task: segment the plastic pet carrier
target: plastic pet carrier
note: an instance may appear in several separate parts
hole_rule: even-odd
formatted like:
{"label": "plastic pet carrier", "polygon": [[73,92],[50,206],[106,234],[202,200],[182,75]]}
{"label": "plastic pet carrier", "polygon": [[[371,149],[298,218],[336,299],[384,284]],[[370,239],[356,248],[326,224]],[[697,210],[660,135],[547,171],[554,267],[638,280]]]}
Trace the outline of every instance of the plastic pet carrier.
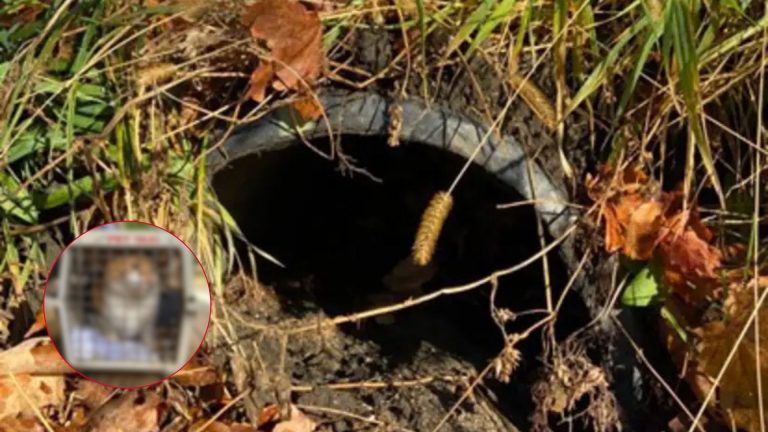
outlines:
{"label": "plastic pet carrier", "polygon": [[[167,375],[179,369],[190,357],[193,333],[185,321],[199,312],[203,304],[196,300],[193,290],[193,270],[197,263],[189,250],[176,238],[161,229],[149,231],[113,231],[97,229],[83,235],[63,253],[57,266],[58,294],[48,299],[47,307],[56,309],[60,318],[62,354],[75,369],[94,373],[147,373]],[[141,272],[157,272],[150,277],[156,284],[151,298],[137,307],[137,303],[107,298],[106,284],[111,283],[105,271],[111,263],[121,259],[125,262],[144,262]],[[104,320],[131,329],[131,337],[115,336],[116,332],[105,331]],[[142,338],[135,334],[150,335]]]}

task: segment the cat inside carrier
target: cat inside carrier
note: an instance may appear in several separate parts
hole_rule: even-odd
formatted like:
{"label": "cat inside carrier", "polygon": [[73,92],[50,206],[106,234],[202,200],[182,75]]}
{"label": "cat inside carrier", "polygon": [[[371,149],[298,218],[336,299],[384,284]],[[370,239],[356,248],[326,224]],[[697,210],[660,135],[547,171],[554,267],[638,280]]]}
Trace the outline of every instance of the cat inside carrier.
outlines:
{"label": "cat inside carrier", "polygon": [[58,334],[51,333],[57,348],[70,365],[85,375],[105,383],[120,386],[123,381],[110,382],[110,377],[127,374],[146,379],[147,383],[137,383],[141,378],[131,380],[132,384],[148,384],[171,374],[187,362],[202,341],[210,309],[209,291],[193,288],[200,279],[195,277],[195,269],[200,273],[198,261],[180,240],[160,228],[142,230],[121,230],[95,229],[84,234],[65,250],[56,264],[46,294],[46,321],[57,320]]}

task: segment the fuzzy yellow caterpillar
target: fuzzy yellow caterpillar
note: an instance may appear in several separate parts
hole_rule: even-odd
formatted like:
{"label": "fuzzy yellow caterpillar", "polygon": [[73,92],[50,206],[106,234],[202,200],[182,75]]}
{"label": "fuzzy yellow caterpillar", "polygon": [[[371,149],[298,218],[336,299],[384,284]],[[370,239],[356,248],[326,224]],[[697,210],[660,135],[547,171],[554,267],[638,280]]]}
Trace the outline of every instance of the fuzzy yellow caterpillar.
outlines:
{"label": "fuzzy yellow caterpillar", "polygon": [[449,193],[444,191],[439,191],[433,197],[428,206],[423,213],[413,246],[413,258],[415,263],[424,266],[430,262],[434,254],[436,245],[442,228],[452,207],[453,199]]}

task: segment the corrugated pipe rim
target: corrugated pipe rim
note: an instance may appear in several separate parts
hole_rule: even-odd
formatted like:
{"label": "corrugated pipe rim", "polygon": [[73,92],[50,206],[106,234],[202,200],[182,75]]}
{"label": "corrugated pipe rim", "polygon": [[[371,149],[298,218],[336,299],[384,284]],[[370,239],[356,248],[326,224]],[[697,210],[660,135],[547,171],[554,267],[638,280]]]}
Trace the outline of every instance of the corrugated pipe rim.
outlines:
{"label": "corrugated pipe rim", "polygon": [[[539,165],[529,159],[519,141],[511,136],[498,137],[485,126],[451,110],[427,104],[418,98],[395,100],[376,93],[327,90],[319,93],[318,97],[325,110],[325,115],[317,121],[299,124],[289,108],[280,108],[254,123],[237,128],[227,139],[224,144],[208,156],[208,174],[209,180],[231,162],[248,155],[279,150],[310,140],[341,135],[386,136],[390,134],[390,106],[397,104],[402,110],[402,125],[400,129],[400,141],[429,145],[469,158],[482,140],[486,139],[473,162],[528,199],[535,200],[535,207],[552,238],[558,239],[576,223],[579,215],[569,203],[569,197],[564,185],[556,183]],[[633,352],[626,342],[618,342],[610,313],[594,329],[596,337],[601,340],[604,365],[613,376],[616,394],[625,415],[630,417],[641,397],[636,380],[639,372]],[[574,287],[596,318],[603,310],[602,305],[595,305],[595,287],[579,276]],[[578,264],[572,240],[573,236],[559,245],[560,256],[570,271],[575,272]],[[623,311],[619,319],[628,328],[637,327],[633,311]]]}

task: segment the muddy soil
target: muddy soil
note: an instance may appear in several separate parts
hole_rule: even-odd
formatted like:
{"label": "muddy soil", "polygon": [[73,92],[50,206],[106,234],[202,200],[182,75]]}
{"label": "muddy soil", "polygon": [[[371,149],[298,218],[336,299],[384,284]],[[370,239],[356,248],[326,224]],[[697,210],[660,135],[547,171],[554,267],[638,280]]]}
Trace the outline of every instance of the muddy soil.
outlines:
{"label": "muddy soil", "polygon": [[[478,371],[469,361],[429,341],[421,340],[419,333],[431,332],[443,337],[445,343],[468,351],[472,350],[473,341],[459,336],[458,324],[423,312],[397,317],[392,329],[375,328],[381,325],[374,323],[359,324],[363,327],[346,331],[328,328],[324,331],[312,330],[290,337],[284,345],[280,333],[265,331],[254,337],[247,327],[241,327],[242,337],[253,337],[253,345],[246,344],[246,353],[256,359],[254,379],[263,386],[250,395],[251,403],[257,406],[275,401],[275,394],[287,394],[286,384],[291,383],[290,400],[316,419],[320,419],[321,431],[405,430],[428,431],[440,423],[471,382]],[[297,327],[311,325],[326,318],[325,313],[308,303],[301,305],[308,309],[298,320],[286,312],[270,287],[241,281],[241,286],[250,288],[230,294],[234,312],[253,322],[293,323]],[[498,410],[492,390],[480,389],[474,396],[460,405],[442,430],[459,431],[516,431],[516,427]],[[392,349],[360,335],[363,333],[378,334],[402,346],[402,350]],[[297,289],[306,289],[310,281],[284,281]],[[242,367],[242,362],[232,360],[233,368]],[[270,297],[274,302],[264,301]]]}

